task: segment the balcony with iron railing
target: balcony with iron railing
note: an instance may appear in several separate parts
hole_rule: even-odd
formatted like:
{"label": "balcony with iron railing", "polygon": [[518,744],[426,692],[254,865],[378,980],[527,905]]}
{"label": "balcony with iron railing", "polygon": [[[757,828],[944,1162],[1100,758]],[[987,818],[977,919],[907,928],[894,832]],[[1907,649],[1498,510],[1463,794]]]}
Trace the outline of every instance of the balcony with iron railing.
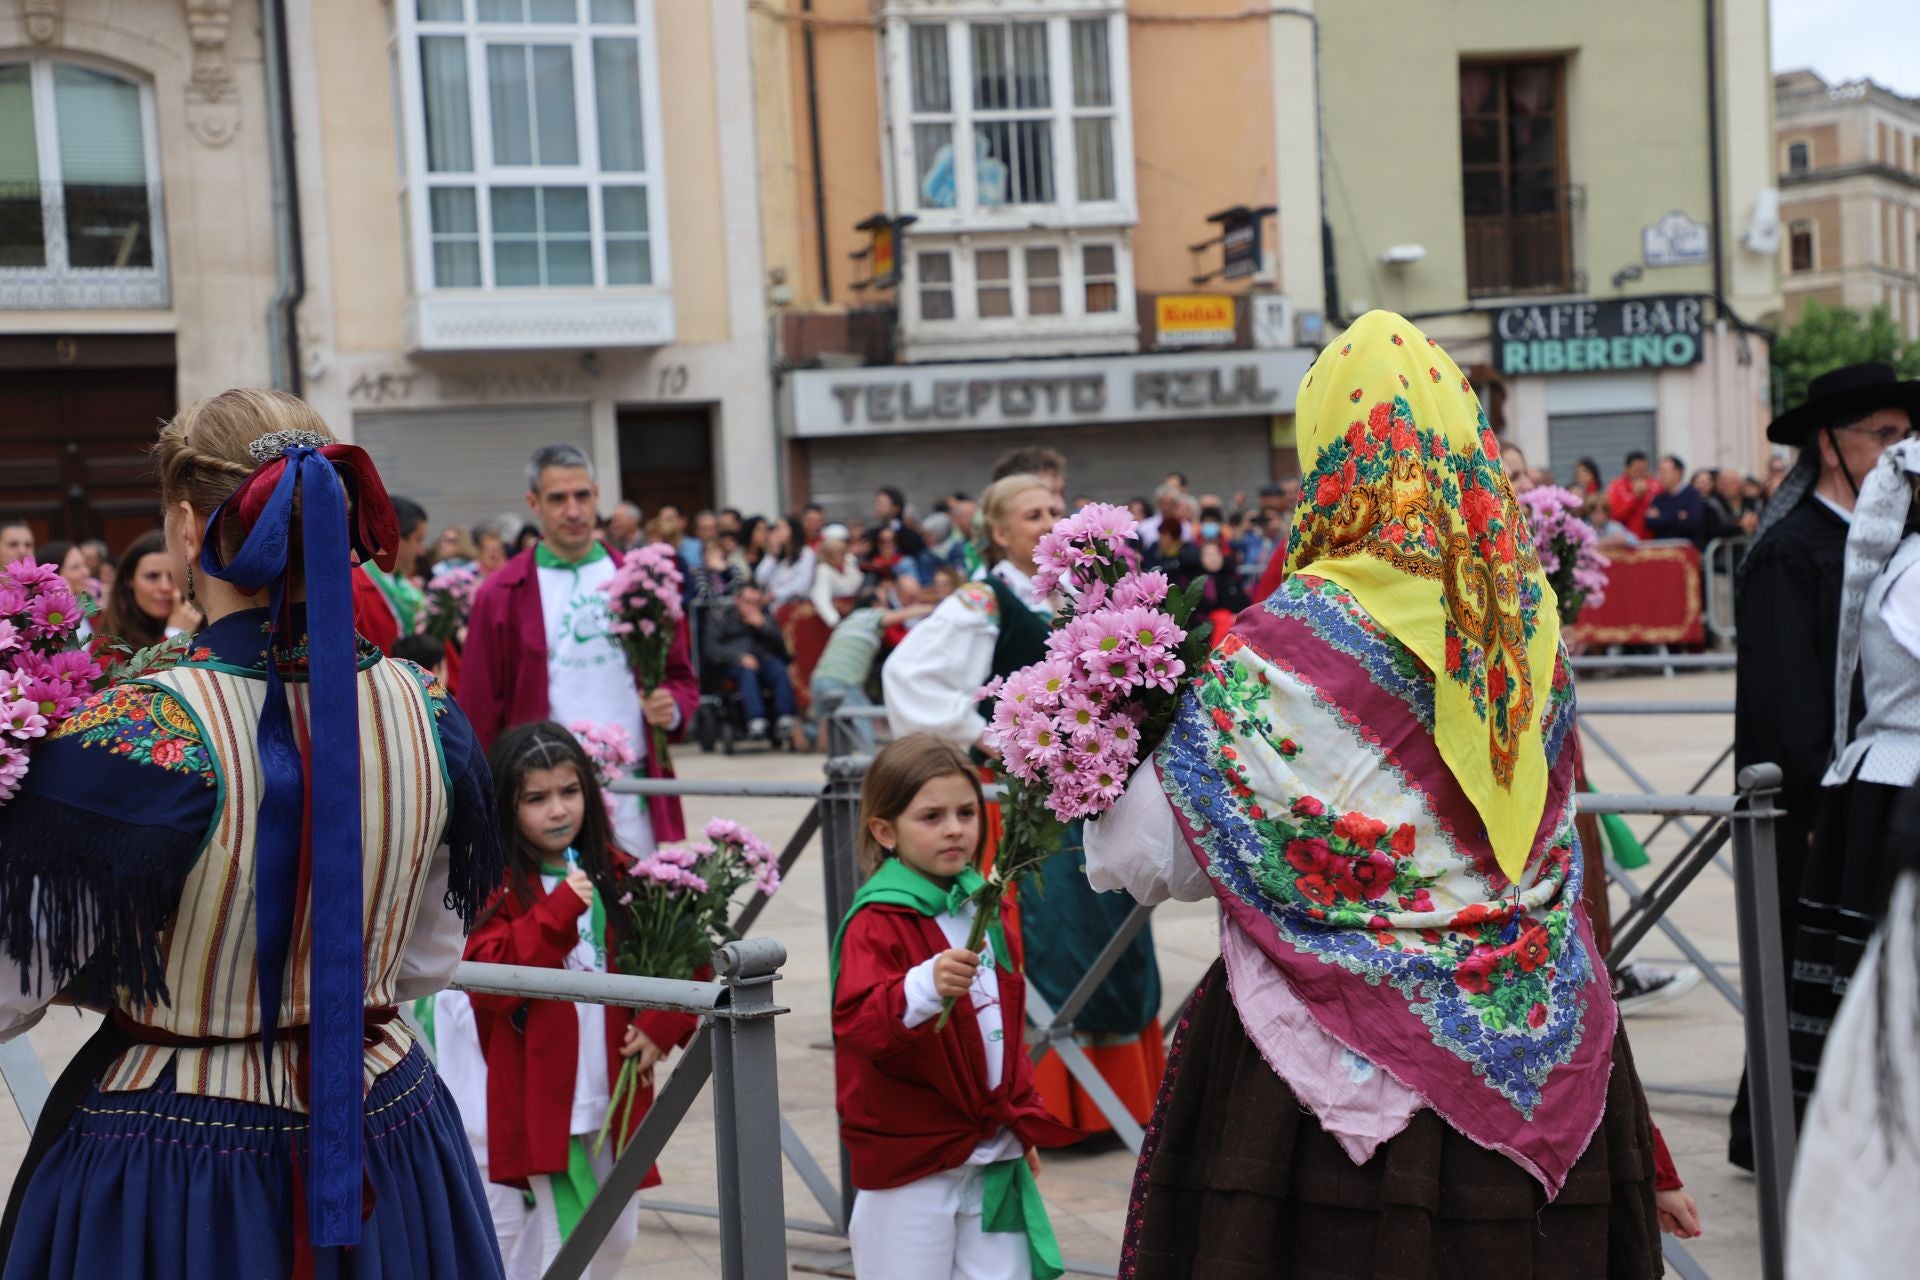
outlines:
{"label": "balcony with iron railing", "polygon": [[1468,295],[1473,298],[1579,293],[1585,290],[1585,274],[1574,269],[1574,213],[1585,205],[1584,188],[1573,183],[1540,193],[1522,210],[1465,214],[1465,228]]}
{"label": "balcony with iron railing", "polygon": [[160,199],[157,189],[133,185],[24,183],[0,183],[0,309],[71,308],[146,308],[167,306],[164,245],[155,222]]}

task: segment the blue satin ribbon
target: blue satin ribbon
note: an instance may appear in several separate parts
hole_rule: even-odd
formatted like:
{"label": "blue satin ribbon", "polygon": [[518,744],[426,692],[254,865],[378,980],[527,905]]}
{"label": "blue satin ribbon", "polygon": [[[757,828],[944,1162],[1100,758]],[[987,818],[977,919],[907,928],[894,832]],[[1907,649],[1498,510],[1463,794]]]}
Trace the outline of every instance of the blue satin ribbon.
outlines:
{"label": "blue satin ribbon", "polygon": [[[246,485],[210,517],[199,563],[202,571],[250,593],[270,587],[270,629],[266,696],[259,722],[258,745],[264,782],[255,852],[256,938],[263,1047],[270,1065],[288,959],[297,922],[305,846],[312,941],[308,1054],[310,1132],[306,1189],[309,1239],[314,1246],[354,1245],[360,1241],[362,1216],[364,920],[356,667],[346,489],[332,462],[308,445],[288,448],[285,468],[235,556],[222,564],[218,537],[222,516],[246,491]],[[290,548],[296,496],[299,500],[302,560],[307,596],[310,742],[305,767],[275,649],[286,642],[288,590],[294,568]]]}

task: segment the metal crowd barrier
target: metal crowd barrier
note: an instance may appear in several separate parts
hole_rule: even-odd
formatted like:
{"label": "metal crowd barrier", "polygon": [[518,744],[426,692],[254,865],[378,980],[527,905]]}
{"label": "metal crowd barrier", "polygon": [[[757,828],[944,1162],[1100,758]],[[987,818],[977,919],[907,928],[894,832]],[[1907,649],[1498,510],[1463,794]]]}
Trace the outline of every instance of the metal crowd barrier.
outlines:
{"label": "metal crowd barrier", "polygon": [[[542,1280],[578,1280],[625,1207],[710,1078],[713,1088],[722,1275],[729,1280],[785,1280],[787,1267],[783,1187],[777,1134],[781,1134],[774,1018],[789,1011],[775,1004],[772,987],[787,956],[782,944],[759,937],[729,943],[715,955],[715,979],[707,982],[465,962],[457,967],[451,988],[470,992],[692,1013],[700,1017],[699,1029]],[[30,1132],[35,1126],[47,1094],[46,1077],[28,1040],[23,1035],[0,1047],[0,1071]]]}

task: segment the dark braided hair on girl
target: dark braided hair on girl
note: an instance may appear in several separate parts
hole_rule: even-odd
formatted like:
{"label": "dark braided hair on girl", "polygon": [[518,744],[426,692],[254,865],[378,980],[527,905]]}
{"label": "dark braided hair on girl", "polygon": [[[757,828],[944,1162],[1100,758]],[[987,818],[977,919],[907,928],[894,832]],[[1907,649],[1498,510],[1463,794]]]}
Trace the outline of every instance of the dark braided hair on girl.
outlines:
{"label": "dark braided hair on girl", "polygon": [[492,916],[510,893],[522,908],[531,907],[542,892],[541,867],[546,855],[530,843],[521,832],[518,813],[527,778],[532,772],[572,766],[580,782],[583,802],[582,825],[572,844],[582,867],[608,905],[609,950],[617,950],[625,927],[623,913],[611,909],[617,891],[617,863],[621,853],[614,844],[612,826],[596,768],[571,732],[552,719],[515,726],[500,733],[487,754],[493,779],[497,818],[507,869],[505,889],[475,922],[475,928]]}

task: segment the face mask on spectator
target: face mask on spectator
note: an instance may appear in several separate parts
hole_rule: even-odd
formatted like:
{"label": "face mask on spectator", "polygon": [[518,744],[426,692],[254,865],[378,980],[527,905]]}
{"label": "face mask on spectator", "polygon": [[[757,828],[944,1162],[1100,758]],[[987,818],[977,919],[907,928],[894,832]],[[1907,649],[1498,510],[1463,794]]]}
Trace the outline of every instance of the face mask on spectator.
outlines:
{"label": "face mask on spectator", "polygon": [[1200,526],[1200,531],[1203,538],[1210,539],[1216,538],[1220,535],[1221,527],[1219,522],[1203,522]]}

